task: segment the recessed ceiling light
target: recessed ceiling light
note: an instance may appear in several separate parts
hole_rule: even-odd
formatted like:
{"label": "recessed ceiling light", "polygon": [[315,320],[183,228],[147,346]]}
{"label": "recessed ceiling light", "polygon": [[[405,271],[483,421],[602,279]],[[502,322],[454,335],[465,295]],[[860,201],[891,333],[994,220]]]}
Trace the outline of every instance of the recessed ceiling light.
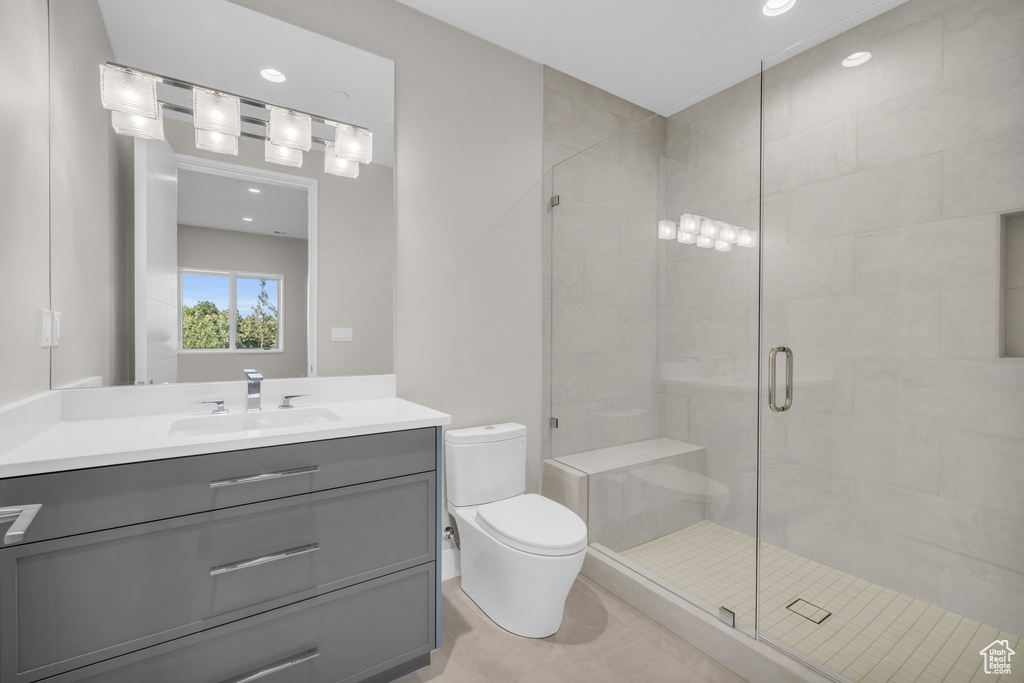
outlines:
{"label": "recessed ceiling light", "polygon": [[251,193],[257,194],[261,193],[261,190],[257,188],[248,188],[248,191]]}
{"label": "recessed ceiling light", "polygon": [[253,218],[249,217],[243,217],[243,221],[250,222],[254,221],[253,220]]}
{"label": "recessed ceiling light", "polygon": [[791,9],[796,4],[796,0],[767,0],[762,9],[763,13],[767,16],[776,16],[784,13]]}
{"label": "recessed ceiling light", "polygon": [[842,66],[850,68],[862,65],[870,60],[872,56],[871,52],[861,51],[852,54],[842,60]]}
{"label": "recessed ceiling light", "polygon": [[260,75],[267,80],[276,83],[284,82],[286,79],[285,75],[281,72],[275,69],[269,68],[265,68],[261,70]]}

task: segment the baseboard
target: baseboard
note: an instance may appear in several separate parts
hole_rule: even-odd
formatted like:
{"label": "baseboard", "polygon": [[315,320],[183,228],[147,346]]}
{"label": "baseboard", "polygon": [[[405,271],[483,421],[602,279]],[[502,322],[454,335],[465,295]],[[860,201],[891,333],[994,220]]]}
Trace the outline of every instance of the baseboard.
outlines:
{"label": "baseboard", "polygon": [[461,572],[460,563],[459,549],[455,548],[447,548],[442,551],[440,560],[441,564],[441,579],[444,581],[459,576]]}

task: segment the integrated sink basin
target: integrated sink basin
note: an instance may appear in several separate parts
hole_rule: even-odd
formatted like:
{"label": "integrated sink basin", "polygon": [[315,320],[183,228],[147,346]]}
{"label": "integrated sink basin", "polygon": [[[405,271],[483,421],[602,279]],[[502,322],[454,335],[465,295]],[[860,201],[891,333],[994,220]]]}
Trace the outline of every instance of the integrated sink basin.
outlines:
{"label": "integrated sink basin", "polygon": [[172,423],[170,430],[171,436],[203,436],[260,431],[315,425],[321,425],[338,422],[343,419],[330,410],[322,408],[296,408],[289,410],[271,410],[255,413],[216,415],[208,415],[179,419]]}

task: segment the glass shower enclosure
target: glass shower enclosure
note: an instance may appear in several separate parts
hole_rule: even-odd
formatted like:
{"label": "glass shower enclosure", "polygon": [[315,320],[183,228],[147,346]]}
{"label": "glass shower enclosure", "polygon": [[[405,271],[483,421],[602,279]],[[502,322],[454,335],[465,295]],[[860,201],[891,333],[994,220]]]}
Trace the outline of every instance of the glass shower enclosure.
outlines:
{"label": "glass shower enclosure", "polygon": [[[674,110],[649,116],[552,167],[550,330],[550,460],[580,478],[592,546],[632,571],[838,681],[1024,681],[1024,665],[1011,662],[1024,631],[1024,172],[1024,2],[912,0],[796,55],[775,57]],[[842,63],[855,51],[871,53],[858,67]]]}

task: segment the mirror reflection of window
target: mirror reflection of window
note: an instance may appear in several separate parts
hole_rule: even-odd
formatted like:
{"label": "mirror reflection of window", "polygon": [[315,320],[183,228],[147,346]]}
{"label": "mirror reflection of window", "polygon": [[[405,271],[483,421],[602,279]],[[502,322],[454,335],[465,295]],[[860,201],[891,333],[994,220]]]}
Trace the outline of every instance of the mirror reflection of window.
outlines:
{"label": "mirror reflection of window", "polygon": [[182,268],[180,272],[180,290],[181,350],[194,351],[229,351],[233,349],[280,350],[283,344],[281,337],[282,303],[281,294],[283,275],[277,274],[256,275],[231,272],[221,273]]}

